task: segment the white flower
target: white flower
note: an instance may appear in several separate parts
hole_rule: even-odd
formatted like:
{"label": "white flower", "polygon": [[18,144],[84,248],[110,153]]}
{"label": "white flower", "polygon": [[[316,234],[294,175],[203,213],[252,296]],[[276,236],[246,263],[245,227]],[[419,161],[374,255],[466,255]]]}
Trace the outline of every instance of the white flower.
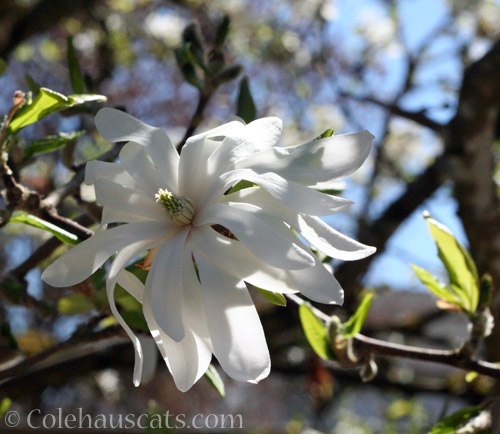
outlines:
{"label": "white flower", "polygon": [[[309,249],[289,228],[294,229],[313,246],[330,256],[345,260],[361,259],[373,253],[375,249],[359,243],[337,232],[318,217],[333,214],[352,204],[346,199],[320,193],[309,186],[344,177],[359,168],[370,151],[372,135],[366,132],[337,136],[286,148],[274,147],[281,135],[282,123],[278,118],[263,118],[246,125],[237,119],[189,139],[183,149],[180,157],[164,131],[145,124],[118,110],[104,108],[97,114],[95,123],[102,136],[112,142],[128,142],[121,151],[119,164],[92,161],[87,164],[85,183],[95,185],[97,202],[103,205],[102,224],[121,223],[125,224],[102,231],[72,249],[46,269],[41,277],[49,284],[60,287],[73,285],[90,276],[109,258],[116,253],[107,275],[107,292],[112,312],[134,342],[136,357],[134,384],[140,384],[143,360],[147,357],[139,340],[121,317],[115,305],[113,293],[117,281],[142,303],[143,311],[152,335],[180,390],[187,391],[206,371],[213,353],[228,375],[238,380],[257,382],[269,374],[270,359],[262,327],[245,282],[279,293],[301,292],[312,300],[323,303],[343,303],[343,292],[338,282]],[[145,286],[131,273],[124,269],[133,259],[149,249],[148,262],[152,262]],[[258,185],[229,194],[224,194],[242,179]]]}

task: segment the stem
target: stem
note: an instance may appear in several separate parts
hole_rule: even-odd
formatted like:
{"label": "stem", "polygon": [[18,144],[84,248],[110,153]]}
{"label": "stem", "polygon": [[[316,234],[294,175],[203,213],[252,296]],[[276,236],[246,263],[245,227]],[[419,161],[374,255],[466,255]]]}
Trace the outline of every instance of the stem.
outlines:
{"label": "stem", "polygon": [[[500,365],[480,360],[475,360],[462,352],[458,349],[450,350],[439,350],[396,344],[358,334],[352,338],[358,351],[376,354],[386,357],[399,357],[443,364],[466,370],[476,371],[481,374],[500,379]],[[326,323],[330,322],[330,317],[303,299],[293,294],[286,294],[287,297],[298,305],[307,305],[315,315]]]}
{"label": "stem", "polygon": [[201,122],[203,115],[205,109],[212,96],[213,92],[209,91],[200,91],[197,106],[194,114],[182,140],[181,140],[177,146],[178,153],[180,153],[188,138],[191,137],[196,128],[198,127]]}

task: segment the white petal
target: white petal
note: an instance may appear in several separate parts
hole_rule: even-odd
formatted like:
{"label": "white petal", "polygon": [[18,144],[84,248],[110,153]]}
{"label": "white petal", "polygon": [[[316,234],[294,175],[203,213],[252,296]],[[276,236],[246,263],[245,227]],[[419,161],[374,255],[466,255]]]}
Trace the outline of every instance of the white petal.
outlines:
{"label": "white petal", "polygon": [[158,236],[167,235],[170,227],[163,223],[151,222],[139,222],[137,223],[132,223],[96,233],[90,238],[84,241],[70,250],[58,259],[45,270],[42,275],[42,279],[50,285],[57,287],[64,287],[76,284],[93,274],[107,259],[117,251],[122,249],[128,245],[140,240],[153,238]]}
{"label": "white petal", "polygon": [[183,392],[189,390],[192,386],[207,370],[212,356],[212,349],[205,317],[205,311],[202,290],[195,273],[191,257],[191,251],[186,251],[183,269],[183,294],[182,313],[186,334],[182,341],[176,342],[166,335],[157,325],[152,313],[152,306],[146,302],[143,307],[145,316],[151,329],[152,334],[173,376],[176,386]]}
{"label": "white petal", "polygon": [[117,275],[117,283],[121,286],[140,303],[142,304],[144,295],[144,285],[137,276],[130,272],[124,269]]}
{"label": "white petal", "polygon": [[247,125],[243,128],[236,129],[226,134],[226,137],[221,144],[210,157],[206,165],[210,167],[209,173],[214,174],[219,174],[228,167],[231,167],[234,161],[248,157],[260,151],[274,146],[280,140],[282,129],[282,122],[279,118],[271,117],[256,120]]}
{"label": "white petal", "polygon": [[111,223],[125,223],[140,222],[149,221],[151,220],[139,215],[128,212],[114,210],[106,207],[102,209],[102,213],[101,224],[103,225]]}
{"label": "white petal", "polygon": [[129,188],[138,189],[137,183],[135,181],[129,174],[121,164],[105,162],[97,160],[93,160],[86,163],[85,174],[85,184],[91,185],[101,178],[110,180]]}
{"label": "white petal", "polygon": [[300,233],[309,243],[328,256],[346,261],[360,260],[375,253],[376,247],[367,246],[337,231],[317,217],[311,216],[301,215],[298,220],[299,224],[297,229]]}
{"label": "white petal", "polygon": [[220,146],[220,142],[208,139],[203,136],[195,140],[190,138],[182,149],[179,165],[179,194],[187,196],[197,205],[203,191],[202,186],[206,186],[207,180],[207,159],[216,148]]}
{"label": "white petal", "polygon": [[260,173],[273,172],[287,179],[306,185],[313,185],[317,183],[342,178],[352,173],[360,167],[369,155],[373,136],[366,131],[356,133],[334,136],[291,147],[273,147],[253,155],[236,163],[236,167],[243,168],[251,168]]}
{"label": "white petal", "polygon": [[202,226],[191,231],[191,243],[195,245],[195,249],[206,255],[208,261],[236,277],[260,288],[266,289],[270,291],[282,293],[293,293],[297,292],[291,285],[291,283],[288,271],[273,267],[268,265],[259,259],[239,241],[230,239],[221,235],[211,228],[206,226]]}
{"label": "white petal", "polygon": [[146,281],[146,286],[144,304],[148,304],[152,306],[152,310],[153,316],[160,329],[177,342],[181,341],[185,337],[185,332],[182,321],[182,311],[181,307],[182,299],[182,261],[184,254],[185,242],[190,229],[183,229],[166,241],[160,249],[155,257]]}
{"label": "white petal", "polygon": [[149,159],[144,148],[136,143],[132,142],[128,142],[122,149],[120,153],[120,162],[125,168],[130,175],[137,183],[140,189],[153,198],[158,191],[159,188],[164,188],[165,184],[160,175],[160,174]]}
{"label": "white petal", "polygon": [[259,174],[249,169],[244,169],[226,173],[221,176],[221,180],[225,182],[225,187],[235,182],[233,181],[244,179],[257,184],[278,200],[290,208],[297,211],[313,215],[330,215],[345,209],[349,207],[353,202],[347,199],[331,195],[321,193],[313,189],[285,179],[280,176],[273,173],[263,173]]}
{"label": "white petal", "polygon": [[199,271],[207,313],[207,321],[215,355],[225,372],[234,379],[256,383],[267,376],[270,370],[270,357],[261,323],[250,295],[242,282],[210,264],[201,253],[195,253],[195,258]]}
{"label": "white petal", "polygon": [[105,207],[107,207],[119,212],[127,214],[132,212],[138,216],[138,220],[150,220],[163,222],[167,222],[167,216],[165,211],[160,205],[156,203],[154,196],[150,196],[136,190],[130,189],[106,179],[98,179],[95,183],[96,201]]}
{"label": "white petal", "polygon": [[342,288],[339,283],[330,271],[316,258],[316,262],[315,266],[306,268],[302,270],[293,270],[288,272],[293,280],[293,286],[304,295],[313,301],[326,304],[336,304],[343,305],[344,294]]}
{"label": "white petal", "polygon": [[284,233],[289,232],[294,235],[278,221],[271,226],[260,218],[248,212],[253,206],[249,205],[247,211],[234,207],[228,204],[211,204],[200,211],[192,222],[195,227],[207,224],[218,224],[227,228],[257,256],[265,262],[272,266],[285,269],[300,269],[314,264],[311,254],[294,242]]}
{"label": "white petal", "polygon": [[139,380],[140,384],[147,384],[152,381],[155,376],[157,369],[158,353],[156,344],[153,338],[147,336],[139,335],[138,337],[142,347],[143,353],[143,363],[141,377]]}
{"label": "white petal", "polygon": [[179,156],[174,146],[167,135],[162,129],[150,126],[119,110],[108,108],[103,108],[97,114],[95,118],[95,124],[101,135],[107,140],[111,142],[130,141],[138,143],[146,147],[149,154],[153,160],[156,167],[160,172],[165,184],[165,187],[171,191],[177,191],[177,184]]}

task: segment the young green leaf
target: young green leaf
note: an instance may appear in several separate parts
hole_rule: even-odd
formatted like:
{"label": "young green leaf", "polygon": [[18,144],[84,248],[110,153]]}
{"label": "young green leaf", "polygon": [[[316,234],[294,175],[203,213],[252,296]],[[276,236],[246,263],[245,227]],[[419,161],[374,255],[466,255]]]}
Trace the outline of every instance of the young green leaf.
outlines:
{"label": "young green leaf", "polygon": [[347,338],[351,338],[360,332],[365,321],[367,315],[369,311],[374,294],[369,292],[363,299],[357,309],[355,313],[350,317],[348,321],[343,324],[343,335]]}
{"label": "young green leaf", "polygon": [[73,89],[76,94],[83,94],[85,90],[85,86],[79,63],[76,54],[73,44],[73,37],[67,37],[67,59],[71,84]]}
{"label": "young green leaf", "polygon": [[440,298],[445,300],[450,303],[457,305],[463,308],[462,304],[459,298],[447,287],[428,271],[416,265],[410,264],[415,274],[424,285],[433,293]]}
{"label": "young green leaf", "polygon": [[205,377],[212,386],[219,394],[222,398],[225,398],[225,386],[223,381],[216,369],[211,363],[204,375]]}
{"label": "young green leaf", "polygon": [[25,80],[29,90],[35,95],[39,93],[41,86],[32,78],[30,74],[26,73],[25,76]]}
{"label": "young green leaf", "polygon": [[23,211],[20,211],[13,214],[9,221],[11,223],[17,223],[29,225],[34,227],[39,228],[51,233],[55,236],[61,241],[68,244],[75,245],[79,243],[78,237],[75,235],[53,224],[33,215],[27,213]]}
{"label": "young green leaf", "polygon": [[244,76],[240,82],[238,97],[237,102],[237,116],[241,117],[247,123],[251,122],[257,118],[257,112],[253,97],[252,96],[249,85],[248,77]]}
{"label": "young green leaf", "polygon": [[270,291],[254,286],[254,288],[258,290],[265,298],[275,305],[285,307],[287,304],[286,298],[281,293],[277,293]]}
{"label": "young green leaf", "polygon": [[483,409],[478,406],[464,408],[443,419],[430,430],[428,434],[451,434],[456,433],[459,428],[460,428],[472,419],[479,415]]}
{"label": "young green leaf", "polygon": [[325,360],[333,360],[336,358],[333,354],[325,325],[306,305],[303,304],[299,306],[299,316],[306,337],[309,343],[318,356]]}
{"label": "young green leaf", "polygon": [[71,143],[86,132],[82,130],[69,133],[61,132],[56,135],[51,135],[35,141],[31,143],[25,148],[24,155],[25,158],[28,158],[35,154],[40,154],[45,153],[52,152],[61,148]]}
{"label": "young green leaf", "polygon": [[94,308],[93,304],[87,297],[82,294],[70,294],[65,296],[58,300],[57,310],[60,314],[67,315],[74,315],[84,313]]}
{"label": "young green leaf", "polygon": [[12,402],[10,398],[3,398],[0,403],[0,418],[2,418],[12,405]]}
{"label": "young green leaf", "polygon": [[321,139],[330,137],[334,135],[334,130],[332,129],[328,129],[325,131],[320,135],[315,138],[314,141],[319,140]]}
{"label": "young green leaf", "polygon": [[90,102],[101,102],[106,100],[106,97],[101,95],[75,95],[65,96],[52,90],[41,87],[40,91],[31,104],[26,104],[16,115],[9,125],[9,129],[10,133],[15,133],[23,128],[44,118],[56,112],[72,107]]}
{"label": "young green leaf", "polygon": [[234,193],[243,189],[254,187],[257,187],[257,184],[254,183],[246,180],[241,180],[226,193],[229,194]]}
{"label": "young green leaf", "polygon": [[479,281],[476,267],[472,259],[466,250],[456,239],[447,227],[434,220],[429,214],[425,214],[426,219],[432,236],[434,239],[438,248],[438,255],[448,271],[450,282],[450,286],[461,300],[465,308],[469,313],[473,313],[477,308],[479,296]]}

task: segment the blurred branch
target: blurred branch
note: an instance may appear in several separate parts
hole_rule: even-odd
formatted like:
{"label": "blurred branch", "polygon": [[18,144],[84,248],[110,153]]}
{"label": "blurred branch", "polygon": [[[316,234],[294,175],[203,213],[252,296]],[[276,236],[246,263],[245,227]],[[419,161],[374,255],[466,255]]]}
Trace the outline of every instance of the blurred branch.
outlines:
{"label": "blurred branch", "polygon": [[393,114],[415,122],[422,126],[423,126],[432,130],[439,134],[443,134],[444,129],[443,125],[429,118],[425,114],[425,110],[415,111],[410,111],[402,109],[400,106],[394,103],[387,103],[376,99],[376,98],[368,96],[357,96],[346,93],[341,93],[340,97],[348,98],[360,102],[365,102],[376,105],[388,111]]}
{"label": "blurred branch", "polygon": [[194,132],[201,122],[203,117],[203,113],[211,98],[215,89],[212,91],[208,91],[200,90],[199,94],[198,101],[195,111],[192,117],[189,125],[182,139],[177,146],[177,150],[180,152],[188,139],[188,138],[192,136]]}

